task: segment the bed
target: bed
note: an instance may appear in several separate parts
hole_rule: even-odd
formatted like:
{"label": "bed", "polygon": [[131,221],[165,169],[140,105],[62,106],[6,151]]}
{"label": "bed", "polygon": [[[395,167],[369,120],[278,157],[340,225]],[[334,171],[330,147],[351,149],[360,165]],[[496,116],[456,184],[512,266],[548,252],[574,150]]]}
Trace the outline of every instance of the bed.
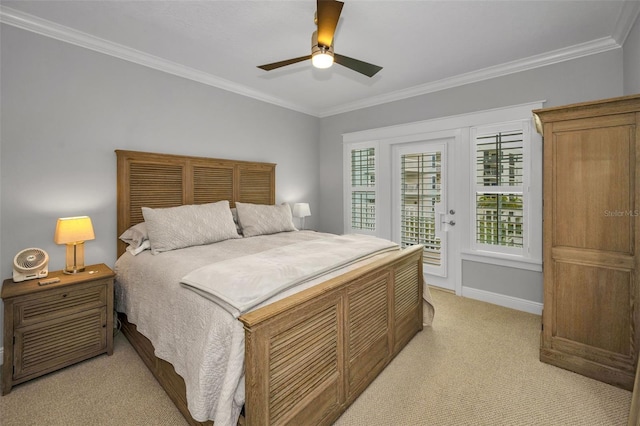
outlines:
{"label": "bed", "polygon": [[[287,290],[234,316],[211,300],[175,282],[186,273],[205,264],[212,256],[203,245],[170,251],[160,256],[143,253],[134,257],[126,253],[127,244],[118,239],[118,261],[116,265],[116,303],[123,333],[190,424],[212,424],[208,419],[216,418],[216,424],[332,424],[423,326],[423,309],[429,322],[434,311],[426,304],[422,268],[422,246],[378,254],[306,283],[303,287]],[[144,220],[142,208],[160,209],[228,201],[231,208],[246,205],[275,205],[275,164],[226,160],[117,150],[117,206],[118,236]],[[326,234],[309,231],[294,231],[229,240],[213,244],[222,258],[235,252],[248,256],[291,244],[313,244],[318,240],[335,238]],[[214,387],[215,405],[208,405],[211,385],[200,386],[198,375],[220,361],[231,371]],[[136,273],[135,262],[149,263],[151,272]],[[163,295],[149,303],[135,293]],[[218,359],[210,359],[216,348],[227,348]],[[184,357],[194,355],[201,357],[199,365]],[[226,332],[209,330],[212,322]],[[187,341],[187,345],[171,344],[177,338]],[[170,260],[186,254],[187,262]],[[241,351],[240,363],[231,354]],[[160,263],[170,266],[162,273]]]}

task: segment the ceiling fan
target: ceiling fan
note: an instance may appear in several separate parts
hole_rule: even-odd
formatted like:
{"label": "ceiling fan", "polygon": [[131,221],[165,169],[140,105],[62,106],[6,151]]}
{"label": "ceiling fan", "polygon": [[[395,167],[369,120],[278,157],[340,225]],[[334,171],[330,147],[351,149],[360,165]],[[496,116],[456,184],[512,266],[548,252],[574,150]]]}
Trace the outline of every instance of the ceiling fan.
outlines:
{"label": "ceiling fan", "polygon": [[268,71],[307,60],[311,59],[314,67],[319,68],[329,68],[334,62],[372,78],[382,67],[334,53],[333,41],[334,35],[344,2],[333,0],[317,0],[317,9],[315,19],[318,29],[313,33],[312,38],[311,55],[304,56],[259,66],[258,68]]}

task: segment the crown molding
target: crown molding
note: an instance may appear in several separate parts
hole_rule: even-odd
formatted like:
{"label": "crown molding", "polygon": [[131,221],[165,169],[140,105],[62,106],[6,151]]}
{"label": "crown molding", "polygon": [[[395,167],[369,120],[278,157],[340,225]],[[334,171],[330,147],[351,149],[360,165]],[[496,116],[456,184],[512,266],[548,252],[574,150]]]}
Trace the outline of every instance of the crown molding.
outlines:
{"label": "crown molding", "polygon": [[368,98],[321,111],[318,115],[321,118],[417,96],[511,74],[595,54],[622,47],[634,24],[640,15],[640,1],[634,0],[625,0],[622,6],[612,36],[603,38],[534,56],[443,79],[438,81],[416,86],[382,95]]}
{"label": "crown molding", "polygon": [[192,68],[113,42],[13,9],[5,6],[0,5],[0,22],[9,25],[48,37],[144,66],[248,97],[310,115],[317,116],[317,112],[304,107],[263,93],[247,87],[196,69]]}
{"label": "crown molding", "polygon": [[607,37],[511,62],[506,63],[416,86],[318,111],[281,99],[196,69],[192,68],[122,45],[4,6],[0,5],[0,22],[45,36],[144,66],[234,93],[309,115],[321,118],[418,96],[481,81],[558,63],[619,48],[624,42],[640,12],[640,2],[631,0],[624,2],[613,37]]}
{"label": "crown molding", "polygon": [[619,45],[623,46],[634,24],[640,15],[640,2],[638,1],[628,0],[623,3],[612,37],[617,41]]}
{"label": "crown molding", "polygon": [[413,97],[490,79],[528,70],[607,51],[621,47],[613,38],[608,37],[553,51],[519,60],[501,64],[494,66],[424,84],[357,101],[321,111],[319,115],[321,118]]}

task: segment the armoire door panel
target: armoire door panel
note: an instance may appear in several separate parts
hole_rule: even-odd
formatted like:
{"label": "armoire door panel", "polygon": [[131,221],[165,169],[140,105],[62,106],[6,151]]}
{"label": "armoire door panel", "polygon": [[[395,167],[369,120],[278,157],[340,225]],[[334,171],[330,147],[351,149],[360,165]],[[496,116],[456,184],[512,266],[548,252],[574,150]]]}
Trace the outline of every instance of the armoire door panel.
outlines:
{"label": "armoire door panel", "polygon": [[560,337],[617,354],[629,355],[631,351],[631,336],[630,321],[631,317],[630,292],[633,275],[631,271],[620,270],[560,262],[555,262],[555,325],[553,333],[555,337]]}
{"label": "armoire door panel", "polygon": [[553,142],[554,162],[559,166],[554,169],[555,192],[553,201],[554,209],[554,245],[583,248],[622,253],[633,253],[631,236],[634,218],[633,179],[634,175],[631,171],[634,165],[635,157],[628,126],[623,126],[555,133]]}
{"label": "armoire door panel", "polygon": [[[549,352],[553,352],[559,354],[567,358],[573,358],[577,364],[579,360],[596,365],[607,366],[600,369],[605,371],[615,369],[625,376],[629,379],[633,376],[635,370],[633,366],[633,357],[613,353],[597,348],[582,344],[566,339],[558,337],[553,337],[550,342],[551,343]],[[576,372],[584,374],[581,370]]]}

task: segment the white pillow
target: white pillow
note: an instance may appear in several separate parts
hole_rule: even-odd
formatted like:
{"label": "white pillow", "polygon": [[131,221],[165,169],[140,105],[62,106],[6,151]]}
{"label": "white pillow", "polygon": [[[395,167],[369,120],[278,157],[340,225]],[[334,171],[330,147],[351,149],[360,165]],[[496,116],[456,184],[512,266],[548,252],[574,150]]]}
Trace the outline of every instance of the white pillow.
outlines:
{"label": "white pillow", "polygon": [[133,249],[137,249],[142,246],[144,241],[148,240],[148,235],[146,225],[143,221],[131,227],[124,232],[122,234],[119,238]]}
{"label": "white pillow", "polygon": [[244,237],[248,237],[282,232],[297,231],[293,223],[291,210],[288,204],[276,205],[265,205],[235,202],[240,226]]}
{"label": "white pillow", "polygon": [[229,201],[225,200],[214,203],[197,205],[186,205],[175,207],[154,209],[142,206],[142,211],[148,231],[152,254],[157,254],[161,252],[198,245],[203,245],[234,238],[239,238],[229,205]]}

